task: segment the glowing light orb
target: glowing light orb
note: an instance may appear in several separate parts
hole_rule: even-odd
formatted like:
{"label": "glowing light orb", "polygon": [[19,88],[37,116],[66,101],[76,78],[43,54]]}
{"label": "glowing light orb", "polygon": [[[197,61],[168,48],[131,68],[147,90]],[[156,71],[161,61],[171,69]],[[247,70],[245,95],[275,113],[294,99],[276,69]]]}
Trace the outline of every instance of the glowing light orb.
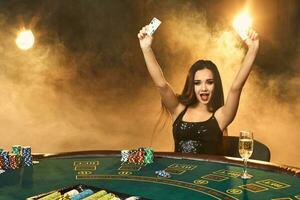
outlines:
{"label": "glowing light orb", "polygon": [[23,30],[25,31],[21,31],[18,35],[16,41],[16,43],[19,48],[23,50],[27,50],[31,48],[33,46],[35,39],[33,34],[31,30]]}
{"label": "glowing light orb", "polygon": [[234,28],[244,41],[247,37],[247,33],[249,29],[250,29],[252,25],[252,21],[247,11],[243,11],[242,13],[235,18],[233,22],[233,26]]}

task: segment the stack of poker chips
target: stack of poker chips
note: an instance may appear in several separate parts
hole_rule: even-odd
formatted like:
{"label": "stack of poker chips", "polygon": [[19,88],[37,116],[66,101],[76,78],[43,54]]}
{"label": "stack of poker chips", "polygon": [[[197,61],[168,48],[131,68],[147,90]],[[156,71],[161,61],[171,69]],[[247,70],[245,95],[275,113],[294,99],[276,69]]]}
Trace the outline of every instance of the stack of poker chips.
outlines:
{"label": "stack of poker chips", "polygon": [[115,199],[120,199],[116,197],[115,194],[111,193],[106,193],[108,192],[104,190],[100,190],[102,191],[97,192],[94,194],[83,199],[84,200],[100,200],[98,199],[103,200],[101,199],[105,200],[103,199],[107,200],[106,199],[108,200]]}
{"label": "stack of poker chips", "polygon": [[22,166],[32,166],[32,160],[31,151],[31,147],[23,147],[23,148],[19,145],[15,145],[12,147],[12,151],[11,153],[8,151],[1,149],[0,150],[0,169],[2,174],[5,170],[13,170],[17,169]]}
{"label": "stack of poker chips", "polygon": [[2,154],[3,149],[0,149],[0,174],[4,173],[5,171],[3,168],[3,162],[1,152]]}
{"label": "stack of poker chips", "polygon": [[17,167],[18,169],[20,165],[19,164],[18,158],[16,154],[12,153],[10,154],[9,155],[9,168],[13,170],[17,169]]}
{"label": "stack of poker chips", "polygon": [[17,166],[17,167],[21,165],[21,146],[19,145],[16,145],[12,146],[12,155],[13,153],[15,158],[14,159]]}
{"label": "stack of poker chips", "polygon": [[63,198],[68,199],[69,197],[69,199],[78,194],[79,194],[78,190],[74,189],[72,190],[71,190],[67,192],[63,195]]}
{"label": "stack of poker chips", "polygon": [[90,189],[86,189],[79,193],[77,190],[74,189],[70,191],[63,194],[61,192],[57,191],[51,193],[46,196],[38,199],[41,200],[121,200],[116,195],[112,193],[108,193],[107,191],[103,190],[101,190],[97,192],[95,192]]}
{"label": "stack of poker chips", "polygon": [[1,169],[6,170],[10,168],[9,161],[9,152],[4,150],[1,152],[0,163],[0,165]]}
{"label": "stack of poker chips", "polygon": [[32,159],[31,152],[31,148],[30,146],[26,146],[22,148],[22,165],[25,166],[32,166]]}
{"label": "stack of poker chips", "polygon": [[79,194],[78,190],[73,189],[73,190],[67,192],[62,195],[61,192],[57,191],[51,193],[41,198],[38,199],[40,200],[68,200],[73,199],[71,198]]}
{"label": "stack of poker chips", "polygon": [[153,158],[154,158],[153,154],[153,150],[149,148],[139,148],[136,150],[122,150],[121,153],[121,162],[125,163],[123,162],[138,164],[148,164],[153,163]]}
{"label": "stack of poker chips", "polygon": [[149,148],[145,148],[145,162],[146,164],[150,164],[153,163],[154,155],[154,154],[153,150]]}
{"label": "stack of poker chips", "polygon": [[80,200],[85,198],[95,193],[90,189],[87,189],[83,191],[76,195],[71,198],[71,200]]}
{"label": "stack of poker chips", "polygon": [[3,162],[1,154],[3,150],[4,149],[0,149],[0,174],[4,172],[6,172],[2,169],[3,163]]}

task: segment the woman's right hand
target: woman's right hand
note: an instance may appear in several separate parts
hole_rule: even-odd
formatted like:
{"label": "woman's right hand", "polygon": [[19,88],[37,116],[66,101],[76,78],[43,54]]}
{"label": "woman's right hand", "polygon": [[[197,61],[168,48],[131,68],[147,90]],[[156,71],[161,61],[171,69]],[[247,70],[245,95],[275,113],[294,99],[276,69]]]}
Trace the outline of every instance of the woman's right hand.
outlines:
{"label": "woman's right hand", "polygon": [[147,25],[143,27],[139,32],[137,36],[138,36],[140,44],[141,49],[144,50],[151,48],[152,40],[153,42],[153,37],[148,35],[146,32],[146,30],[147,30],[149,26]]}

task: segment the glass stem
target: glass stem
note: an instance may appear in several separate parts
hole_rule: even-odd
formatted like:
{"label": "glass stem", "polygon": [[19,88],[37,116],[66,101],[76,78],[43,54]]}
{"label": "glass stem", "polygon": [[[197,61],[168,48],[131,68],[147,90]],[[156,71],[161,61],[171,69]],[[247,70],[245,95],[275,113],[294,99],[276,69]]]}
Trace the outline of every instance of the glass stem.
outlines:
{"label": "glass stem", "polygon": [[247,159],[245,157],[244,162],[244,174],[247,174]]}

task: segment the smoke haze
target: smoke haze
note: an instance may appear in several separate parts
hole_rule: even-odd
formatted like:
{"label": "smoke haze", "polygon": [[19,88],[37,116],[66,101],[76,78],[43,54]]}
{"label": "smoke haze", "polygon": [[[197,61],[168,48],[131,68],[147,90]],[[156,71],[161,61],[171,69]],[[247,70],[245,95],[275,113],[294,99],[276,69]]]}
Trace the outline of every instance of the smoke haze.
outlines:
{"label": "smoke haze", "polygon": [[[0,89],[0,146],[9,150],[13,144],[31,145],[34,152],[54,152],[99,149],[124,149],[151,146],[157,151],[173,151],[173,143],[170,120],[164,129],[153,135],[153,130],[160,114],[160,97],[148,74],[136,36],[140,28],[146,24],[155,16],[163,22],[156,33],[153,46],[154,51],[167,79],[177,93],[181,92],[190,65],[199,59],[210,59],[218,66],[222,79],[225,97],[240,66],[246,51],[245,47],[231,27],[231,19],[242,7],[244,2],[238,1],[168,1],[122,1],[118,0],[108,1],[56,1],[10,1],[0,3]],[[270,1],[254,1],[251,5],[252,13],[256,18],[254,26],[260,35],[260,50],[251,74],[244,88],[237,117],[229,128],[229,135],[238,135],[239,131],[245,129],[252,130],[256,139],[269,146],[272,154],[272,162],[300,167],[300,156],[297,146],[300,141],[299,132],[300,128],[299,117],[300,108],[299,95],[300,82],[299,75],[300,52],[299,31],[296,25],[299,19],[299,3],[295,0],[285,4],[278,2],[274,4]],[[22,27],[31,28],[36,37],[36,44],[30,51],[22,51],[17,48],[14,42],[17,32]],[[285,16],[284,20],[277,16]]]}

